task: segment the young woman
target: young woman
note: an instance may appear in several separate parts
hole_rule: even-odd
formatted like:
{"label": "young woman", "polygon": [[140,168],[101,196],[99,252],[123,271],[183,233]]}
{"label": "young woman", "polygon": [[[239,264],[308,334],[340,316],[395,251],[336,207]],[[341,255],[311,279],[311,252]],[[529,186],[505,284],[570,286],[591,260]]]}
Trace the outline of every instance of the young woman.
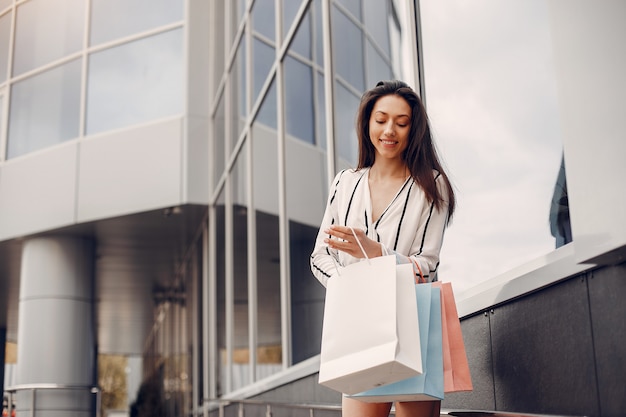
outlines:
{"label": "young woman", "polygon": [[[311,258],[311,269],[316,278],[324,285],[337,274],[336,263],[340,268],[364,258],[357,239],[370,258],[394,253],[398,263],[411,263],[419,283],[437,281],[437,270],[444,231],[453,214],[455,206],[454,192],[438,158],[432,139],[428,119],[423,104],[415,92],[404,81],[380,81],[373,89],[363,94],[357,116],[357,135],[359,142],[359,156],[357,169],[341,171],[333,180],[326,209]],[[389,415],[392,403],[366,403],[344,397],[342,404],[343,417],[380,417]],[[396,417],[440,415],[440,401],[396,402]]]}

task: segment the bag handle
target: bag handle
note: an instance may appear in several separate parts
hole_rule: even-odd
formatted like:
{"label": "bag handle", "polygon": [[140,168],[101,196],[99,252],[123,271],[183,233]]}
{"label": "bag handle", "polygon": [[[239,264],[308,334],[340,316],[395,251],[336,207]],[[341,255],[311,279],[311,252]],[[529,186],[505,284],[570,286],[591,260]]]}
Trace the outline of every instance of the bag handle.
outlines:
{"label": "bag handle", "polygon": [[369,264],[371,264],[370,259],[364,249],[353,228],[351,227],[353,226],[349,226],[350,230],[351,230],[354,237],[355,237],[356,241],[364,256],[367,260]]}
{"label": "bag handle", "polygon": [[[369,265],[371,265],[371,263],[370,259],[364,249],[353,228],[354,227],[348,226],[352,232],[352,233],[355,238],[357,243],[363,254]],[[341,276],[337,261],[334,256],[331,255],[331,259],[333,260],[334,265],[337,272],[338,276]]]}

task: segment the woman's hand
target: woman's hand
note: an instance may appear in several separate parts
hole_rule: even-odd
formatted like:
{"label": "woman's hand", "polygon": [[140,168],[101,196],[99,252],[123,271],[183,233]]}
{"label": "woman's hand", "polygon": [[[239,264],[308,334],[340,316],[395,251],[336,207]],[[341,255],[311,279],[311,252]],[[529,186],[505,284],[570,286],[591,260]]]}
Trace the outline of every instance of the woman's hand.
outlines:
{"label": "woman's hand", "polygon": [[369,258],[377,257],[382,255],[382,250],[379,243],[367,237],[364,231],[359,229],[354,229],[354,234],[349,227],[334,225],[324,231],[324,233],[329,234],[332,238],[326,238],[324,241],[330,248],[339,250],[357,258],[364,258],[363,253],[356,240],[357,238]]}

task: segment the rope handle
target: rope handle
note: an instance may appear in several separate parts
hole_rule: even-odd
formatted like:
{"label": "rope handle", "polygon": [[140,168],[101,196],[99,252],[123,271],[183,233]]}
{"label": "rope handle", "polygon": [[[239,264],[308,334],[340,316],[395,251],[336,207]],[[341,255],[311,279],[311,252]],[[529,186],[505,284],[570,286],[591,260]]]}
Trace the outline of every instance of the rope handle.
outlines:
{"label": "rope handle", "polygon": [[419,272],[419,277],[416,277],[415,283],[417,284],[422,283],[426,283],[426,281],[421,269],[421,268],[417,260],[412,258],[413,257],[409,257],[409,258],[413,264],[417,267],[417,269]]}
{"label": "rope handle", "polygon": [[[348,226],[352,232],[352,233],[355,238],[357,243],[368,263],[368,264],[372,265],[370,259],[364,249],[353,228],[354,227]],[[337,261],[334,256],[331,255],[331,259],[332,259],[338,276],[342,275],[341,274],[338,265]]]}

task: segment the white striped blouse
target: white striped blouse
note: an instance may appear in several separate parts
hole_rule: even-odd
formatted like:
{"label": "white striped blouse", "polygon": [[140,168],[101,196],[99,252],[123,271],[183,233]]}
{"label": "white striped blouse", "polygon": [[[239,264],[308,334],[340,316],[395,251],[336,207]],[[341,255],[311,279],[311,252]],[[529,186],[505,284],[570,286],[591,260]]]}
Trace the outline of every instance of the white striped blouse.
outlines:
{"label": "white striped blouse", "polygon": [[[323,231],[335,224],[363,229],[367,236],[381,244],[383,253],[395,254],[398,263],[412,263],[417,278],[421,281],[433,282],[437,280],[437,270],[439,263],[439,255],[448,218],[447,203],[437,210],[433,203],[429,203],[421,187],[410,177],[405,182],[376,222],[372,223],[372,207],[368,183],[369,167],[358,171],[350,169],[342,171],[336,176],[332,183],[325,212],[311,257],[311,269],[315,277],[326,287],[327,280],[337,274],[335,260],[340,268],[361,260],[345,253],[328,248],[324,241],[327,236]],[[443,178],[437,171],[433,171],[438,189],[446,199],[447,194]]]}

